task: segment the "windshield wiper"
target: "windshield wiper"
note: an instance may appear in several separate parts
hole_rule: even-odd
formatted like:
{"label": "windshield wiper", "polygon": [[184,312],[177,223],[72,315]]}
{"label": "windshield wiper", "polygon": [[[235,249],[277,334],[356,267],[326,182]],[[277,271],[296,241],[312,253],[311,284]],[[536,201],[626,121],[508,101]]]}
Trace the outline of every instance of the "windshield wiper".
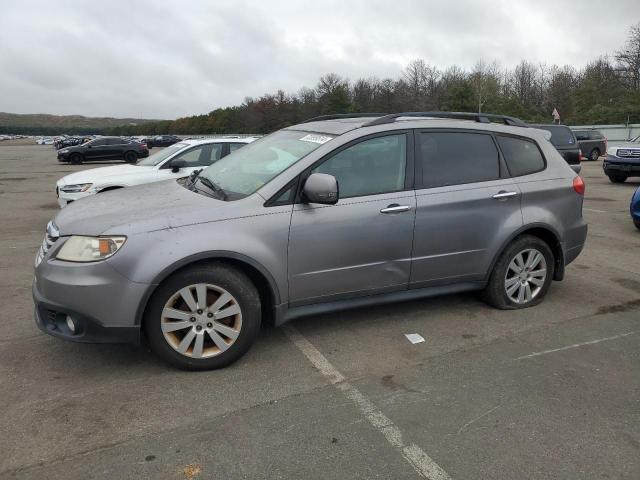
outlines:
{"label": "windshield wiper", "polygon": [[197,177],[204,170],[202,169],[197,169],[192,172],[189,176],[187,180],[187,188],[191,189],[190,187],[194,185]]}
{"label": "windshield wiper", "polygon": [[203,177],[197,176],[194,180],[194,186],[195,182],[199,181],[211,190],[220,196],[225,202],[228,198],[228,195],[221,187],[217,185],[207,177]]}

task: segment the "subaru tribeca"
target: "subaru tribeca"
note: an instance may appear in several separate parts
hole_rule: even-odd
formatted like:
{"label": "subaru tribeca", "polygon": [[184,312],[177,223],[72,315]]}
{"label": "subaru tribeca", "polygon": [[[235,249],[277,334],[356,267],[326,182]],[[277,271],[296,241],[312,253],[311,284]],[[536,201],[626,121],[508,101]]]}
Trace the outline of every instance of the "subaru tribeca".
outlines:
{"label": "subaru tribeca", "polygon": [[487,303],[501,309],[520,309],[541,303],[553,280],[562,280],[566,266],[578,256],[585,243],[587,228],[582,216],[584,183],[548,140],[548,134],[509,117],[426,112],[373,116],[324,116],[276,132],[238,150],[187,179],[143,185],[90,197],[65,208],[47,225],[45,238],[36,257],[33,290],[36,324],[50,335],[81,342],[137,342],[142,332],[157,355],[177,367],[196,370],[224,367],[242,356],[253,343],[264,320],[278,325],[302,315],[480,289]]}

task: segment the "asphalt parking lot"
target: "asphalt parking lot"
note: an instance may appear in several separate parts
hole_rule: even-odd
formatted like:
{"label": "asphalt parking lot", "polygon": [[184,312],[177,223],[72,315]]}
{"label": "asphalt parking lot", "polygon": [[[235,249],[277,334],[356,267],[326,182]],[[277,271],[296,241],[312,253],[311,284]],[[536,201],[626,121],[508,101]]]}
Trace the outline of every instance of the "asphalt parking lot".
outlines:
{"label": "asphalt parking lot", "polygon": [[[158,361],[144,346],[70,344],[40,333],[32,319],[31,281],[34,257],[48,220],[56,213],[55,180],[71,171],[96,167],[57,164],[52,146],[0,146],[0,225],[2,322],[4,334],[0,342],[0,452],[0,478],[50,479],[193,478],[422,479],[640,479],[640,233],[629,220],[628,203],[639,179],[615,186],[603,175],[600,161],[582,164],[587,187],[584,213],[590,227],[586,250],[568,269],[564,282],[555,282],[543,305],[518,312],[493,310],[471,293],[306,318],[279,329],[264,327],[256,345],[243,359],[225,370],[200,373],[179,372]],[[412,345],[405,334],[418,333],[427,341]]]}

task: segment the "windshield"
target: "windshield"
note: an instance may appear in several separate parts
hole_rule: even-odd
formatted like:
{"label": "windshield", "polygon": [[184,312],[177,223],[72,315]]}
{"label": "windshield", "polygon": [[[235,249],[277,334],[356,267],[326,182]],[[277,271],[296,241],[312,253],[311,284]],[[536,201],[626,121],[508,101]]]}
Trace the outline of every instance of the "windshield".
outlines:
{"label": "windshield", "polygon": [[200,175],[207,178],[228,193],[242,197],[250,195],[302,158],[333,138],[329,135],[287,130],[281,130],[249,144],[205,168]]}
{"label": "windshield", "polygon": [[146,158],[139,160],[135,165],[144,166],[155,166],[162,162],[182,149],[189,146],[188,144],[184,143],[176,143]]}

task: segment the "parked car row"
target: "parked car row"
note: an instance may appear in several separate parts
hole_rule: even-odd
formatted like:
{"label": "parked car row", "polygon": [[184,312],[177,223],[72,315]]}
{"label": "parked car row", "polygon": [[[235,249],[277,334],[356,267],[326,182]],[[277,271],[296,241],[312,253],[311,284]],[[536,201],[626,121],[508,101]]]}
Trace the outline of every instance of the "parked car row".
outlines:
{"label": "parked car row", "polygon": [[[66,206],[50,223],[35,261],[35,321],[42,330],[57,337],[80,342],[137,342],[143,332],[155,354],[177,367],[195,370],[223,367],[240,358],[254,342],[262,322],[280,324],[302,315],[480,289],[487,303],[502,310],[532,307],[543,300],[554,280],[563,280],[565,268],[581,253],[588,228],[581,214],[585,187],[576,165],[570,166],[549,141],[550,134],[509,117],[480,114],[420,113],[377,116],[355,115],[319,117],[278,131],[225,155],[218,142],[182,142],[159,153],[147,170],[154,179],[176,168],[185,170],[187,155],[201,165],[220,155],[215,162],[184,177],[95,194]],[[97,171],[60,182],[57,189],[95,190],[101,176]],[[122,168],[129,170],[145,168],[141,163]]]}
{"label": "parked car row", "polygon": [[[197,140],[185,140],[164,149],[142,160],[134,162],[130,165],[119,165],[86,170],[73,173],[62,178],[56,183],[56,191],[59,205],[63,207],[76,200],[94,194],[131,186],[171,179],[186,177],[195,171],[208,166],[256,139],[249,137],[245,138]],[[100,147],[86,148],[92,152]],[[80,153],[75,152],[66,155],[72,156]],[[103,148],[117,148],[108,146]]]}

